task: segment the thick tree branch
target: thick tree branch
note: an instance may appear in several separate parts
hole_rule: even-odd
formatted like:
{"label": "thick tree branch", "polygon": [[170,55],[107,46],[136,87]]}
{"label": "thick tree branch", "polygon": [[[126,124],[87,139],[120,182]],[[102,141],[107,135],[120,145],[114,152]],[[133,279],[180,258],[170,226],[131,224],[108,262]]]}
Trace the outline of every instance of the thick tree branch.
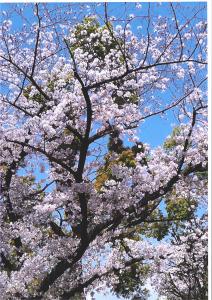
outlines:
{"label": "thick tree branch", "polygon": [[43,154],[45,156],[50,159],[50,161],[55,163],[61,166],[71,174],[75,177],[76,176],[76,172],[74,171],[68,166],[64,163],[63,163],[62,159],[55,158],[54,156],[48,153],[44,150],[38,147],[36,147],[25,142],[21,142],[16,140],[11,140],[6,138],[6,141],[12,143],[20,145],[27,148],[31,149],[36,152],[39,153]]}
{"label": "thick tree branch", "polygon": [[207,65],[207,63],[205,62],[193,59],[183,59],[185,60],[180,60],[164,62],[159,62],[151,64],[146,66],[142,66],[132,69],[130,69],[124,72],[123,74],[106,79],[90,85],[86,86],[85,88],[88,90],[94,89],[106,84],[122,79],[131,74],[134,73],[145,70],[148,70],[154,67],[163,66],[173,65],[176,64],[187,63],[191,62],[199,64]]}
{"label": "thick tree branch", "polygon": [[21,162],[23,161],[27,154],[24,150],[22,150],[19,156],[18,160],[14,160],[10,165],[6,166],[6,172],[3,179],[2,178],[1,188],[1,192],[5,200],[7,213],[8,217],[11,222],[15,222],[18,218],[18,217],[15,212],[14,212],[12,203],[10,197],[9,193],[12,177],[15,173],[15,172],[18,168]]}
{"label": "thick tree branch", "polygon": [[105,272],[100,274],[98,273],[94,274],[94,275],[84,282],[73,288],[69,291],[64,292],[61,297],[61,299],[66,300],[64,299],[69,299],[75,295],[76,294],[81,292],[87,287],[95,281],[95,280],[100,279],[106,276],[111,275],[114,273],[116,273],[116,274],[123,269],[131,266],[136,263],[141,262],[144,260],[144,257],[134,258],[132,256],[131,260],[125,262],[125,265],[119,268],[112,267],[111,269]]}

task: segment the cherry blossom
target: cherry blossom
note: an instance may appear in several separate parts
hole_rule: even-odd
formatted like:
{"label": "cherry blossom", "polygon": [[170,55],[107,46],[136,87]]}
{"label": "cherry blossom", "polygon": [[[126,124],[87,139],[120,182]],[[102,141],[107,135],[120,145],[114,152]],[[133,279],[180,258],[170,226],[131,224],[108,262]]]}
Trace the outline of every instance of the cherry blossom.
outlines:
{"label": "cherry blossom", "polygon": [[[206,84],[207,62],[206,52],[207,40],[206,23],[201,13],[203,6],[195,11],[188,19],[179,18],[178,6],[174,4],[167,5],[170,15],[165,17],[151,15],[151,5],[133,4],[133,10],[123,17],[114,16],[108,4],[56,4],[53,11],[51,4],[35,4],[11,5],[2,15],[3,20],[0,29],[0,82],[2,86],[0,97],[0,221],[2,230],[0,234],[0,288],[3,299],[68,299],[82,293],[86,294],[99,289],[105,284],[115,291],[120,279],[120,274],[135,264],[148,265],[154,260],[152,271],[162,274],[159,282],[153,281],[160,294],[168,292],[167,277],[171,273],[181,286],[181,280],[175,273],[181,260],[191,258],[186,256],[186,249],[191,237],[198,252],[196,264],[205,252],[206,237],[197,231],[202,231],[202,220],[192,224],[193,233],[185,234],[190,230],[189,223],[182,236],[182,244],[161,244],[156,247],[145,238],[145,233],[136,234],[136,226],[148,223],[164,199],[178,202],[180,198],[195,199],[195,208],[206,204],[207,194],[207,102]],[[142,142],[142,123],[155,116],[165,116],[172,111],[178,121],[172,136],[167,137],[163,145],[153,148]],[[14,26],[13,16],[21,18],[23,26]],[[171,257],[176,264],[172,267],[168,264]],[[203,286],[201,270],[198,279]],[[187,289],[182,284],[182,294]],[[31,10],[31,19],[27,16]]]}

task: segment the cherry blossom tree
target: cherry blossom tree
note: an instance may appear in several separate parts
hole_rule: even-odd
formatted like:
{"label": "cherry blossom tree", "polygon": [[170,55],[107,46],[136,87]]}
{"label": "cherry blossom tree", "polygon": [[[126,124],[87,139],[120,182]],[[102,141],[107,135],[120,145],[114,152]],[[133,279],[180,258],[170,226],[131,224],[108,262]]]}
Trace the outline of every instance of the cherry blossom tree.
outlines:
{"label": "cherry blossom tree", "polygon": [[[133,292],[140,276],[140,284],[147,276],[149,261],[161,259],[154,247],[144,238],[148,231],[161,230],[169,222],[191,218],[194,210],[205,201],[207,193],[207,117],[206,56],[207,36],[203,5],[196,6],[188,16],[180,16],[181,9],[178,4],[165,4],[167,16],[154,15],[154,4],[134,5],[120,4],[120,11],[114,15],[113,4],[40,4],[9,5],[6,10],[2,11],[0,61],[0,78],[2,86],[0,100],[0,166],[1,184],[0,217],[1,227],[0,280],[1,298],[6,299],[76,299],[108,286],[116,293],[129,297],[129,291]],[[157,115],[163,117],[172,110],[178,121],[178,125],[162,146],[152,149],[139,138],[143,122]],[[160,282],[165,282],[168,274],[174,274],[168,265]],[[168,215],[158,209],[165,198]],[[13,25],[13,20],[21,20],[21,27]],[[179,245],[182,258],[185,249]],[[128,291],[121,289],[125,284],[129,287]]]}
{"label": "cherry blossom tree", "polygon": [[208,257],[207,248],[207,219],[204,214],[201,219],[197,218],[186,223],[184,230],[179,231],[173,230],[172,235],[172,244],[170,248],[170,244],[164,245],[164,249],[167,246],[163,260],[155,261],[154,269],[157,271],[153,273],[154,288],[156,286],[160,294],[168,296],[168,299],[208,299],[207,286],[208,281],[207,272],[207,261]]}

